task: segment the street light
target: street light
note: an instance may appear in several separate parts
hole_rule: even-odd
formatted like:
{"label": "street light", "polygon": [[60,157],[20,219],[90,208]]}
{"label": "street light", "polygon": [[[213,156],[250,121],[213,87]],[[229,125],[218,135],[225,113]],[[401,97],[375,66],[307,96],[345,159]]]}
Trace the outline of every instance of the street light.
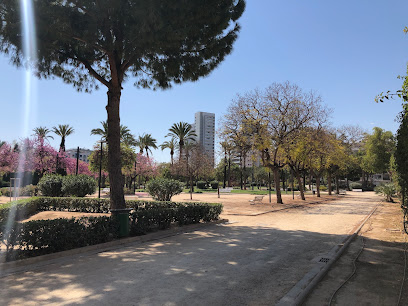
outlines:
{"label": "street light", "polygon": [[99,174],[98,191],[98,198],[100,198],[101,183],[102,167],[103,150],[103,143],[107,142],[101,139],[99,142],[101,146],[100,147],[100,157],[99,170]]}

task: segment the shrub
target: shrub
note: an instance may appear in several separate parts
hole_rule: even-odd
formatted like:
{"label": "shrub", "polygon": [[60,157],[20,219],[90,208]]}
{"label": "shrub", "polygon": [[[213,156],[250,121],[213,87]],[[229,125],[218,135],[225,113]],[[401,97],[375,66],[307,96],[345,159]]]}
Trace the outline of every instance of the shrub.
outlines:
{"label": "shrub", "polygon": [[388,183],[375,187],[375,192],[383,195],[385,198],[387,202],[394,202],[392,198],[392,196],[394,196],[396,192],[396,188],[394,184],[392,183]]}
{"label": "shrub", "polygon": [[181,193],[183,189],[183,183],[176,180],[163,178],[157,178],[159,179],[154,179],[148,182],[146,188],[149,193],[155,200],[162,201],[170,201],[173,196]]}
{"label": "shrub", "polygon": [[110,213],[110,203],[109,199],[87,198],[63,197],[39,197],[38,200],[38,211],[69,211],[74,212],[97,213]]}
{"label": "shrub", "polygon": [[219,183],[218,181],[213,181],[209,184],[211,184],[211,188],[214,189],[218,189]]}
{"label": "shrub", "polygon": [[[35,196],[36,190],[36,186],[30,185],[26,185],[28,186],[22,187],[20,188],[19,192],[19,196]],[[9,187],[2,187],[4,188],[0,188],[0,194],[4,196],[9,197],[13,195],[13,189],[12,187],[11,192]]]}
{"label": "shrub", "polygon": [[124,190],[124,194],[127,195],[134,195],[135,194],[133,190],[134,189],[128,188],[126,188],[125,186]]}
{"label": "shrub", "polygon": [[207,186],[205,181],[198,181],[197,184],[197,188],[202,189],[207,189]]}
{"label": "shrub", "polygon": [[327,186],[321,185],[319,187],[321,192],[322,191],[327,191],[328,190]]}
{"label": "shrub", "polygon": [[62,193],[66,196],[84,197],[88,194],[93,194],[96,189],[96,181],[91,177],[84,174],[76,175],[70,175],[63,177],[62,184]]}
{"label": "shrub", "polygon": [[359,182],[351,182],[349,185],[350,188],[353,189],[362,189],[362,184]]}
{"label": "shrub", "polygon": [[[6,233],[3,226],[10,212],[15,213],[15,220],[23,219],[42,210],[63,210],[89,212],[109,212],[109,200],[105,199],[77,198],[34,197],[12,202],[0,206],[0,239],[7,247],[6,255],[9,260],[31,257],[109,241],[118,237],[118,223],[109,217],[87,217],[76,219],[37,220],[24,223],[12,222],[13,226]],[[175,221],[180,225],[216,220],[222,211],[222,204],[200,203],[179,203],[167,201],[156,202],[150,201],[126,201],[127,207],[135,210],[130,216],[130,234],[134,236],[144,234],[150,231],[169,228]]]}
{"label": "shrub", "polygon": [[206,222],[210,221],[217,220],[222,210],[222,204],[202,203],[186,203],[164,202],[153,204],[154,205],[147,205],[144,207],[139,206],[139,210],[137,210],[131,214],[131,221],[130,234],[131,236],[145,234],[150,231],[169,228],[172,222],[177,222],[179,226],[196,223],[198,223],[202,220]]}
{"label": "shrub", "polygon": [[14,223],[10,230],[6,233],[2,227],[1,238],[7,249],[6,260],[19,259],[41,255],[58,252],[75,248],[106,242],[117,238],[119,230],[118,223],[109,217],[83,217],[83,218],[40,220],[30,221],[22,224]]}
{"label": "shrub", "polygon": [[59,175],[53,174],[49,174],[41,178],[38,184],[38,187],[40,191],[43,196],[57,197],[62,196],[62,187],[63,177]]}
{"label": "shrub", "polygon": [[14,216],[14,220],[21,220],[33,215],[38,211],[39,203],[40,203],[39,198],[30,198],[28,199],[23,199],[3,204],[0,205],[0,222],[7,220],[10,216]]}

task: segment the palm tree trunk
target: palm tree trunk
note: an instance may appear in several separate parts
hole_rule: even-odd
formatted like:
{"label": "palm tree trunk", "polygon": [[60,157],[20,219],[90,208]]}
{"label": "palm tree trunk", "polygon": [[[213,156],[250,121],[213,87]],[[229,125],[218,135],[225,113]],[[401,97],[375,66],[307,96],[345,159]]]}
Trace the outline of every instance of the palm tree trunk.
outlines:
{"label": "palm tree trunk", "polygon": [[108,133],[107,137],[108,145],[108,167],[110,179],[110,203],[111,209],[122,209],[126,208],[123,189],[124,184],[121,167],[120,135],[120,118],[119,109],[121,93],[120,87],[116,89],[109,89],[108,94],[108,103],[106,107],[108,118],[107,122],[108,124]]}

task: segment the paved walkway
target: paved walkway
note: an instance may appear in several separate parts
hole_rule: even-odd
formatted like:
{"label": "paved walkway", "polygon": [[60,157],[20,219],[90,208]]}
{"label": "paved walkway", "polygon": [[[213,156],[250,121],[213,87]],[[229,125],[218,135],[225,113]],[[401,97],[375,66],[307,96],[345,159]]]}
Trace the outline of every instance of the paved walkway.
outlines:
{"label": "paved walkway", "polygon": [[4,277],[0,284],[1,305],[76,304],[99,305],[273,305],[301,279],[315,264],[318,259],[343,240],[348,234],[371,210],[378,203],[378,196],[368,193],[345,197],[335,202],[313,205],[255,216],[229,216],[230,224],[212,226],[200,230],[146,243],[130,245],[121,249],[69,258],[63,258],[49,265]]}

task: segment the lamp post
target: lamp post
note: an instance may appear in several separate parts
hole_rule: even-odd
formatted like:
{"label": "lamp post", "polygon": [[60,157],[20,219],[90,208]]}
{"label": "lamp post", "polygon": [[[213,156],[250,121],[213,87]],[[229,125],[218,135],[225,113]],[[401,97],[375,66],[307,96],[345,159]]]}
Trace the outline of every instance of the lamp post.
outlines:
{"label": "lamp post", "polygon": [[223,187],[224,189],[226,188],[226,184],[227,168],[227,149],[225,148],[224,164],[224,176]]}
{"label": "lamp post", "polygon": [[134,170],[135,170],[134,185],[134,192],[135,194],[136,186],[137,170],[137,154],[136,152],[135,163]]}
{"label": "lamp post", "polygon": [[78,174],[79,160],[79,153],[80,149],[78,145],[77,149],[77,153],[76,156],[77,154],[76,158],[77,156],[76,161],[76,175],[75,173],[76,177]]}
{"label": "lamp post", "polygon": [[100,198],[101,182],[102,170],[102,166],[103,150],[103,143],[106,142],[101,139],[100,142],[99,140],[101,146],[100,147],[100,155],[99,172],[98,189],[98,198]]}

